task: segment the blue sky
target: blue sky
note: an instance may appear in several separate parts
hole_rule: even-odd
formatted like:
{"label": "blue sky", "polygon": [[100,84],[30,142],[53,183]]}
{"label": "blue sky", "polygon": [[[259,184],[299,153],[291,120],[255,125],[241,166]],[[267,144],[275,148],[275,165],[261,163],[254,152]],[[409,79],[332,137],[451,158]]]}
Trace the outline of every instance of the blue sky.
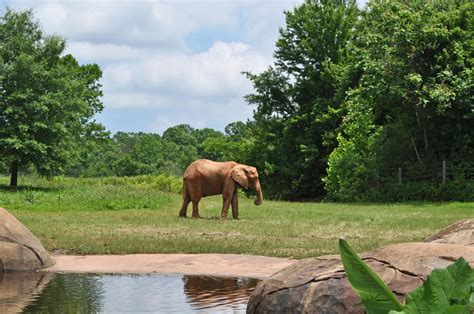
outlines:
{"label": "blue sky", "polygon": [[302,1],[286,0],[238,0],[234,1],[216,0],[102,0],[98,1],[88,0],[2,0],[0,4],[15,9],[33,9],[46,34],[59,34],[67,39],[67,52],[72,54],[81,63],[97,63],[103,70],[104,111],[96,119],[112,131],[151,132],[161,133],[169,127],[177,124],[186,123],[196,128],[210,127],[221,131],[228,123],[239,120],[244,121],[251,117],[253,108],[245,103],[242,97],[252,91],[251,84],[241,75],[241,71],[262,72],[273,60],[274,43],[278,37],[278,28],[284,25],[283,10],[290,10]]}

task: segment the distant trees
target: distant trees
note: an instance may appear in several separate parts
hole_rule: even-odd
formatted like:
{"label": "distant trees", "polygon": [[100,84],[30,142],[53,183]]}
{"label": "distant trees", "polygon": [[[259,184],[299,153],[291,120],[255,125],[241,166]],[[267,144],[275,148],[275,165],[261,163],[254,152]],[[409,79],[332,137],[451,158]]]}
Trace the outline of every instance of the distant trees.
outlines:
{"label": "distant trees", "polygon": [[0,159],[9,164],[11,175],[10,185],[17,186],[18,168],[33,165],[40,174],[48,176],[61,172],[63,165],[75,158],[78,151],[75,147],[97,132],[101,132],[102,128],[93,121],[92,117],[103,108],[100,98],[101,94],[99,80],[102,70],[96,65],[79,65],[72,55],[63,55],[66,41],[58,36],[45,36],[31,11],[16,12],[6,9],[5,13],[0,19]]}
{"label": "distant trees", "polygon": [[241,162],[248,161],[249,148],[253,142],[243,135],[250,135],[247,130],[248,126],[242,122],[229,124],[229,131],[234,126],[238,125],[239,135],[233,133],[227,134],[208,128],[200,129],[195,129],[185,123],[166,129],[162,136],[152,133],[134,133],[118,132],[112,136],[105,134],[91,142],[83,148],[77,159],[66,168],[66,174],[74,176],[130,176],[148,174],[164,174],[181,176],[188,165],[193,161],[199,158],[207,158],[219,161],[226,161],[233,160]]}

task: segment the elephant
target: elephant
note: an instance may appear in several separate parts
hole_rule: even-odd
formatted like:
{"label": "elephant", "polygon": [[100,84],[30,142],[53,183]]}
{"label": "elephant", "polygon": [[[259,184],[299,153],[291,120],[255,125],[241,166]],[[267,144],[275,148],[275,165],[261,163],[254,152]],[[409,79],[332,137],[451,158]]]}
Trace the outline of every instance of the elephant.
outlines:
{"label": "elephant", "polygon": [[256,168],[251,166],[244,165],[233,161],[225,162],[217,162],[205,159],[199,159],[190,164],[183,175],[183,203],[178,216],[186,218],[188,205],[191,201],[193,206],[192,218],[200,218],[198,204],[202,197],[222,194],[223,200],[221,215],[222,220],[226,219],[228,210],[230,205],[232,206],[232,213],[233,219],[238,219],[238,210],[237,187],[240,186],[246,189],[251,188],[256,191],[257,197],[254,202],[255,205],[260,205],[263,200],[263,195]]}

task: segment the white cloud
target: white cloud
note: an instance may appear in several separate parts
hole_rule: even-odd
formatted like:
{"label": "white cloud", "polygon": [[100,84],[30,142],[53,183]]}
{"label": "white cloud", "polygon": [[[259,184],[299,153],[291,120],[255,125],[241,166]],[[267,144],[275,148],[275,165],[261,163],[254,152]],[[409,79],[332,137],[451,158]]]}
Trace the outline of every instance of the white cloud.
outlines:
{"label": "white cloud", "polygon": [[149,97],[148,101],[140,97],[141,101],[128,103],[123,99],[115,103],[110,103],[109,106],[162,106],[157,101],[155,96],[168,95],[181,96],[187,94],[192,102],[194,97],[211,98],[218,98],[222,99],[240,97],[250,91],[250,84],[247,79],[242,76],[241,71],[253,71],[258,72],[266,68],[268,60],[255,51],[248,45],[241,43],[232,43],[216,42],[207,52],[196,54],[168,54],[158,55],[135,62],[123,62],[107,66],[104,70],[104,85],[108,90],[127,91],[139,91],[143,93],[148,93]]}
{"label": "white cloud", "polygon": [[[272,54],[278,34],[278,27],[284,24],[283,9],[291,10],[295,4],[303,0],[241,0],[235,1],[213,0],[113,0],[86,1],[66,0],[5,0],[6,4],[12,8],[32,8],[47,34],[59,34],[67,39],[67,51],[83,63],[98,63],[103,71],[104,102],[107,114],[111,114],[111,110],[126,112],[136,110],[135,119],[139,119],[141,112],[155,112],[154,123],[143,123],[143,131],[162,131],[162,125],[188,123],[195,127],[210,126],[221,129],[231,121],[245,120],[251,116],[252,108],[244,103],[243,96],[251,91],[251,84],[240,72],[245,71],[260,72],[272,62]],[[115,122],[102,115],[101,119],[109,129],[127,131],[130,127],[126,124]],[[204,45],[197,50],[187,40],[190,35]],[[142,116],[144,121],[150,121],[150,117]]]}
{"label": "white cloud", "polygon": [[234,25],[238,22],[238,15],[235,14],[238,7],[235,3],[212,1],[203,3],[190,1],[127,0],[77,1],[55,1],[47,0],[40,2],[29,0],[21,0],[15,3],[22,7],[32,6],[43,27],[48,33],[63,34],[70,39],[98,43],[109,43],[147,47],[159,45],[161,49],[173,51],[186,50],[185,35],[205,27],[228,27]]}
{"label": "white cloud", "polygon": [[146,58],[150,53],[143,49],[142,50],[125,45],[107,44],[95,43],[79,41],[73,41],[67,44],[67,52],[71,54],[76,58],[83,61],[93,63],[107,62],[128,61]]}

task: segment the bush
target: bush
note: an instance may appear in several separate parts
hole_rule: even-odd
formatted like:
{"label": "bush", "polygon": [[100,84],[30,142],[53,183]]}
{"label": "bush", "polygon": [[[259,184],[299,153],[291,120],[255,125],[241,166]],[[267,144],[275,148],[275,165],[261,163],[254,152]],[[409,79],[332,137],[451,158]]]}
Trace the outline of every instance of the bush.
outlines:
{"label": "bush", "polygon": [[384,202],[413,201],[467,201],[474,201],[474,181],[468,180],[461,178],[457,178],[444,184],[437,182],[406,182],[400,185],[394,182],[392,183],[387,183],[371,190],[366,191],[364,195],[361,198],[365,201],[380,201]]}

